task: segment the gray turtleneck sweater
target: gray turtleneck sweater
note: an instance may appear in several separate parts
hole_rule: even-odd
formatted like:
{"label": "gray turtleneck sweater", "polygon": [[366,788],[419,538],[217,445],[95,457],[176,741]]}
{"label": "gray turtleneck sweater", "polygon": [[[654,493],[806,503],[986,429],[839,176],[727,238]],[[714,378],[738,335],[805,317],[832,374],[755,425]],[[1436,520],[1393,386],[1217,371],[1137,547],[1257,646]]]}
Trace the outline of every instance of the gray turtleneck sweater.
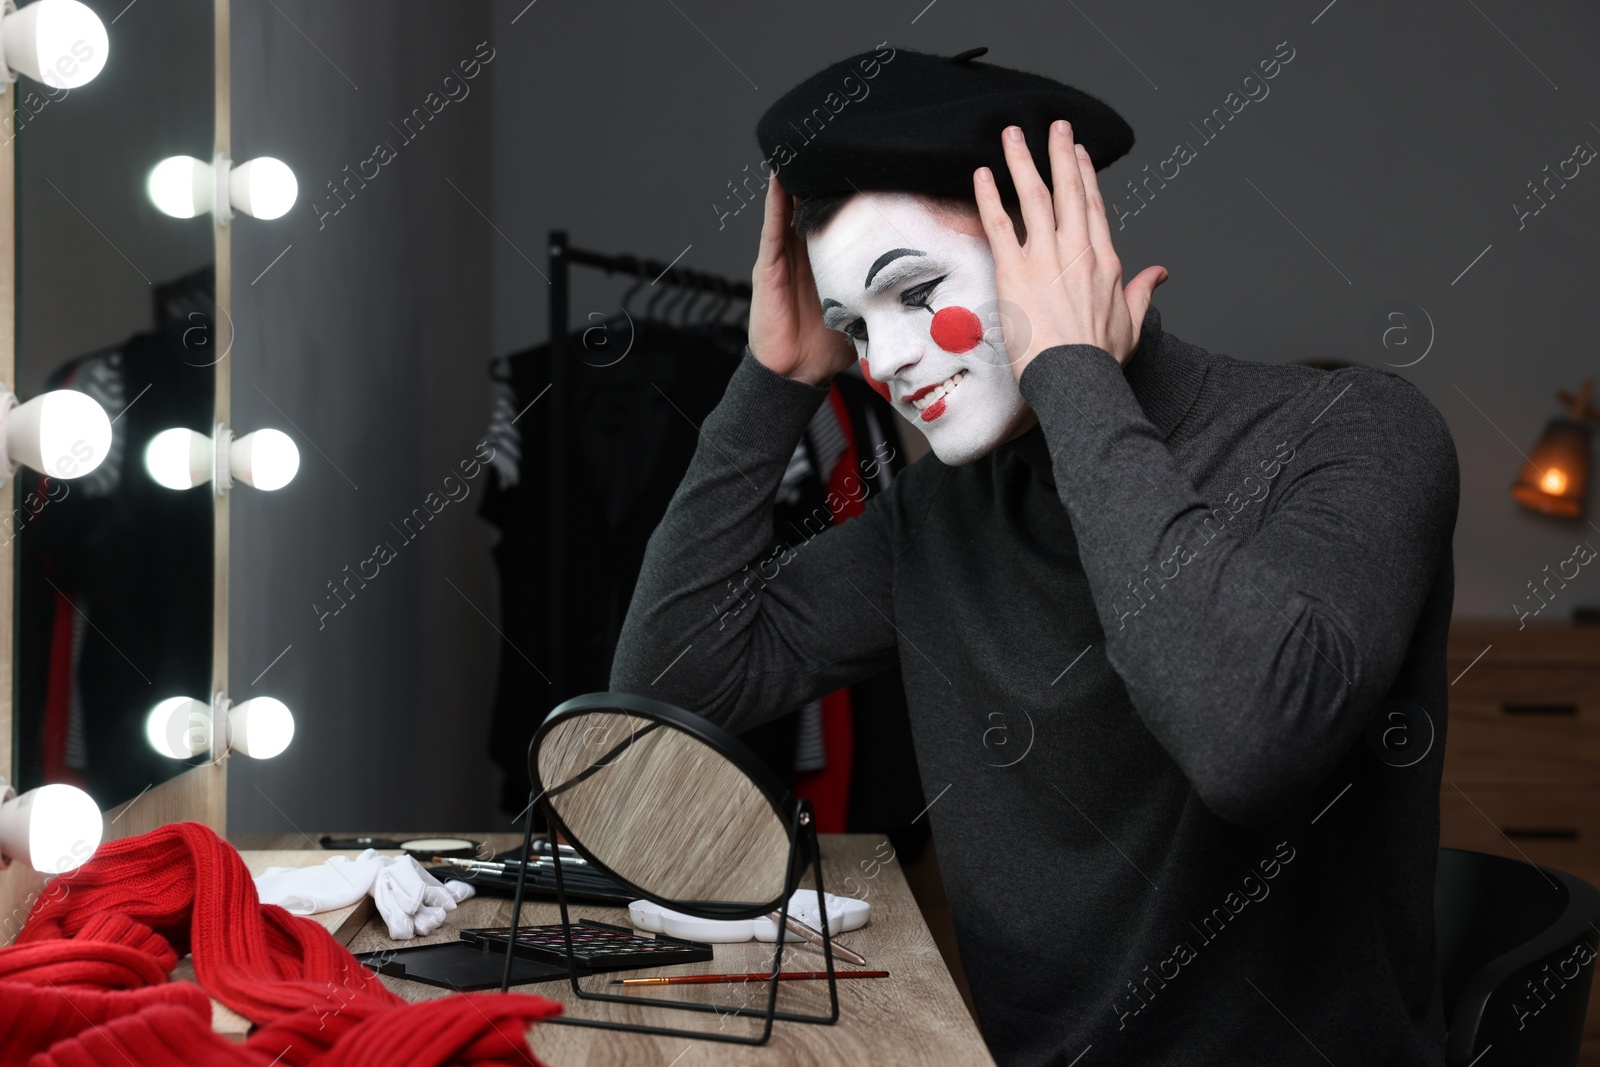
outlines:
{"label": "gray turtleneck sweater", "polygon": [[1432,918],[1458,472],[1452,436],[1437,409],[1402,376],[1363,366],[1333,372],[1212,355],[1165,332],[1153,306],[1126,368],[1097,346],[1064,345],[1041,352],[1019,380],[1040,425],[958,469],[926,456],[842,525],[772,541],[774,496],[797,442],[828,390],[777,376],[746,352],[649,547],[612,670],[612,689],[655,696],[740,730],[898,662],[904,674],[917,756],[959,945],[986,1041],[1003,1067],[1040,1065],[1442,1064],[1444,1031]]}

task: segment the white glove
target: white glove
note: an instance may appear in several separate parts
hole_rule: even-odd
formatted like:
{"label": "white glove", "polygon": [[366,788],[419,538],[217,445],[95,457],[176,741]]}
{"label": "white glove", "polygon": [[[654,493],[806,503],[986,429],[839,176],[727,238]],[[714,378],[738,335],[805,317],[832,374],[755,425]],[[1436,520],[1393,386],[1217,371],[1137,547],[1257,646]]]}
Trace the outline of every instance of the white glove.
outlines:
{"label": "white glove", "polygon": [[281,905],[292,914],[303,916],[339,909],[355,903],[370,892],[379,872],[388,864],[388,858],[378,856],[374,849],[367,849],[355,859],[337,855],[322,864],[298,868],[271,867],[254,879],[259,900],[264,903]]}
{"label": "white glove", "polygon": [[475,887],[456,879],[443,884],[410,856],[385,858],[386,864],[378,873],[371,890],[374,901],[387,926],[391,940],[407,940],[417,936],[427,936],[443,925],[447,912],[454,910],[459,902],[475,895]]}
{"label": "white glove", "polygon": [[444,924],[446,912],[454,910],[459,902],[475,895],[475,887],[458,879],[442,883],[410,856],[386,857],[369,848],[353,860],[336,855],[324,863],[302,868],[271,867],[254,879],[260,902],[280,905],[294,915],[310,915],[349,906],[370,893],[389,930],[391,940],[405,940],[432,933]]}

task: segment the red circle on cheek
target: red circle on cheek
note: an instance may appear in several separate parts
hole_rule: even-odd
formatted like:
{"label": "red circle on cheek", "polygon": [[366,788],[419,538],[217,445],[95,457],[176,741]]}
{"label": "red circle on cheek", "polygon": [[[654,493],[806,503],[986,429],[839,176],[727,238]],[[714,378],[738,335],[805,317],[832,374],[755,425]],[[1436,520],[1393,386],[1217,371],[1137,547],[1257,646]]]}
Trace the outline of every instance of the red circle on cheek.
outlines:
{"label": "red circle on cheek", "polygon": [[864,357],[859,359],[860,368],[865,381],[888,402],[893,403],[888,387],[874,378],[869,371],[867,361]]}
{"label": "red circle on cheek", "polygon": [[949,306],[934,314],[930,332],[933,340],[940,348],[953,353],[966,352],[977,346],[983,338],[982,324],[978,316],[968,309],[958,306]]}

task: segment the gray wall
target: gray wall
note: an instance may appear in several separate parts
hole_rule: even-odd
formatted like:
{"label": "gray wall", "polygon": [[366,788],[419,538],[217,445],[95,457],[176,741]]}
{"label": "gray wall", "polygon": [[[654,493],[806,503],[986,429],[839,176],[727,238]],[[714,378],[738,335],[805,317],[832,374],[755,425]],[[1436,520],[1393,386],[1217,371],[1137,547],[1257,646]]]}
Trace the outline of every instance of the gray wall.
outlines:
{"label": "gray wall", "polygon": [[[482,207],[488,205],[491,131],[490,64],[407,143],[394,128],[442,82],[489,34],[488,7],[454,4],[445,18],[437,5],[240,0],[233,5],[234,158],[273,154],[289,163],[300,180],[300,202],[276,223],[239,217],[234,240],[233,422],[240,432],[273,425],[296,437],[302,468],[292,485],[271,495],[241,487],[234,494],[230,690],[235,700],[270,694],[288,702],[298,718],[292,749],[270,763],[235,758],[230,771],[230,827],[238,831],[346,828],[484,827],[495,796],[483,752],[497,639],[481,614],[495,617],[487,528],[475,515],[482,475],[465,501],[449,504],[410,545],[390,528],[423,503],[482,437],[487,415],[489,229],[455,187]],[[338,607],[325,587],[387,540],[399,554],[335,616],[320,619],[314,603]],[[392,142],[396,155],[332,217],[319,217],[312,204],[334,204],[325,183],[361,168],[379,141]]]}
{"label": "gray wall", "polygon": [[[1597,529],[1520,512],[1505,491],[1554,406],[1553,393],[1596,369],[1581,322],[1596,276],[1589,255],[1600,214],[1600,177],[1584,170],[1522,229],[1510,205],[1581,140],[1600,147],[1593,54],[1600,12],[1572,1],[1547,5],[1532,19],[1501,3],[1231,5],[1000,3],[758,5],[721,0],[664,3],[321,4],[235,0],[235,153],[277,152],[301,174],[303,202],[280,226],[243,222],[236,251],[236,423],[285,425],[250,383],[255,381],[301,429],[303,476],[277,499],[242,492],[235,502],[233,642],[235,693],[274,692],[297,707],[303,736],[275,766],[234,763],[231,818],[239,829],[283,828],[283,813],[309,826],[487,825],[492,783],[480,750],[493,673],[493,635],[445,578],[494,618],[486,529],[462,505],[319,634],[311,604],[338,569],[365,554],[391,517],[413,507],[482,429],[485,361],[545,338],[544,235],[560,226],[583,248],[648,255],[747,278],[759,228],[758,205],[718,223],[730,183],[758,165],[754,121],[781,92],[821,66],[879,43],[946,54],[987,44],[986,60],[1057,76],[1106,100],[1132,123],[1139,143],[1100,179],[1109,201],[1129,200],[1125,182],[1187,141],[1196,157],[1114,235],[1128,274],[1161,262],[1173,275],[1156,297],[1167,328],[1199,346],[1250,360],[1410,361],[1422,347],[1386,352],[1368,340],[1372,320],[1396,299],[1422,305],[1437,334],[1424,360],[1402,371],[1434,400],[1454,429],[1463,471],[1457,540],[1457,616],[1508,619],[1525,582]],[[469,99],[451,107],[321,233],[309,203],[325,179],[356,160],[486,35],[497,56]],[[1209,144],[1193,129],[1287,40],[1295,58]],[[611,308],[621,283],[592,279],[574,292],[573,315]],[[1565,591],[1568,602],[1600,602],[1600,579],[1585,573]],[[248,681],[289,643],[295,647],[250,691]],[[289,242],[295,246],[258,285],[249,280]],[[471,197],[497,231],[444,181]]]}

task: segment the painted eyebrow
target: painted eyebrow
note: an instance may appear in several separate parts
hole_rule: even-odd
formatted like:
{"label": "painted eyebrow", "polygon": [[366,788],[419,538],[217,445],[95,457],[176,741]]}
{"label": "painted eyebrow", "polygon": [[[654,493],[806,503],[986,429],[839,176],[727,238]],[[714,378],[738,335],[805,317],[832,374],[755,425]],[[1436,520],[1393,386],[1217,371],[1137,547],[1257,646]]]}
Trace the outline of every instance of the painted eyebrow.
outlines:
{"label": "painted eyebrow", "polygon": [[867,274],[864,284],[864,289],[870,288],[874,278],[881,269],[898,258],[909,255],[916,256],[923,256],[927,254],[921,251],[907,248],[896,248],[883,253],[872,265]]}
{"label": "painted eyebrow", "polygon": [[849,311],[848,306],[837,300],[825,297],[822,301],[822,322],[825,327],[831,329],[842,329],[842,323]]}
{"label": "painted eyebrow", "polygon": [[[880,291],[891,287],[908,276],[939,271],[944,266],[936,260],[921,263],[903,262],[897,267],[884,271],[877,287]],[[832,298],[824,298],[821,302],[822,317],[825,324],[833,322],[835,309],[842,309],[848,313],[849,305]],[[909,255],[926,256],[926,253],[910,250],[895,250]],[[874,271],[879,268],[875,264]]]}
{"label": "painted eyebrow", "polygon": [[[882,271],[871,291],[873,294],[881,293],[910,278],[918,275],[936,273],[945,268],[939,260],[925,258],[920,261],[906,259]],[[925,257],[926,253],[915,253],[915,255]]]}

